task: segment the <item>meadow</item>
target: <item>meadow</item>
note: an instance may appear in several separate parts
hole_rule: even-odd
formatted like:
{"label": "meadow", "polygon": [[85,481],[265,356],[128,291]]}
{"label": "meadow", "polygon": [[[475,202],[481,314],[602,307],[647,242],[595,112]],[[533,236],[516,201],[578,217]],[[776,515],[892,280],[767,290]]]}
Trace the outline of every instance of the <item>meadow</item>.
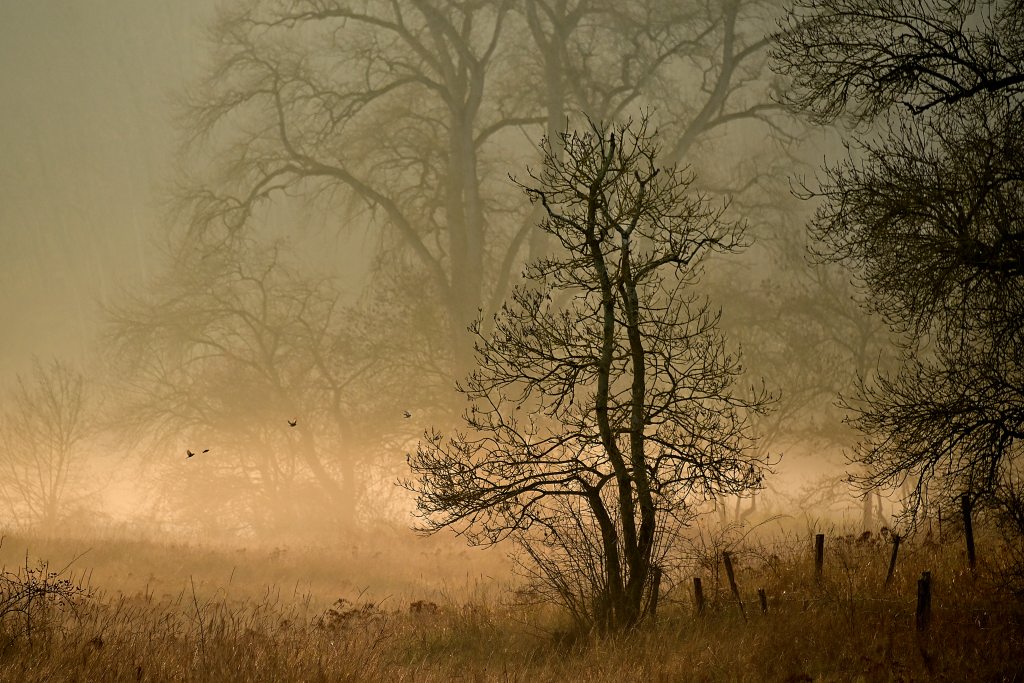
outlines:
{"label": "meadow", "polygon": [[[788,532],[745,534],[732,530],[695,535],[692,566],[667,579],[656,617],[633,633],[616,638],[576,632],[556,608],[531,601],[500,550],[469,549],[456,537],[419,538],[402,529],[382,527],[328,547],[209,546],[196,542],[161,542],[112,533],[88,538],[5,536],[0,555],[5,570],[0,607],[0,681],[625,681],[1024,681],[1024,607],[1014,569],[1017,555],[993,533],[978,531],[978,568],[968,569],[961,537],[951,531],[946,538],[922,534],[902,542],[892,583],[884,585],[893,545],[889,536],[827,532],[822,574],[816,574],[812,534]],[[924,570],[931,573],[931,616],[927,630],[917,625],[918,580]],[[730,549],[743,611],[731,592],[720,557],[722,548]],[[706,603],[702,614],[695,610],[692,577],[701,576]],[[764,590],[767,610],[762,612],[756,589]]]}

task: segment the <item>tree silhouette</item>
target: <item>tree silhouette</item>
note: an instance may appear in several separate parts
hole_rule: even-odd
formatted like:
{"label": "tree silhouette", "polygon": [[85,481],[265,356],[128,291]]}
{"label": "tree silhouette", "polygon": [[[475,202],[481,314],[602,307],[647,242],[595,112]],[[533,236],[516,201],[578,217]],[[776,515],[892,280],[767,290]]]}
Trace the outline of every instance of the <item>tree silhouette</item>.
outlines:
{"label": "tree silhouette", "polygon": [[0,473],[2,480],[0,487],[12,518],[53,530],[67,512],[68,501],[76,494],[72,485],[77,476],[81,476],[88,456],[84,446],[95,428],[94,399],[81,372],[58,360],[47,364],[35,360],[30,376],[19,376],[0,416]]}
{"label": "tree silhouette", "polygon": [[745,120],[773,124],[781,108],[768,97],[772,86],[764,75],[764,17],[770,4],[760,0],[732,0],[728,3],[599,0],[458,1],[247,0],[224,12],[214,28],[214,67],[192,97],[184,125],[202,161],[184,194],[194,230],[232,233],[243,229],[268,205],[297,197],[346,223],[370,223],[379,229],[381,250],[402,255],[378,263],[408,265],[423,297],[446,326],[447,348],[457,367],[467,368],[472,353],[465,330],[480,309],[493,310],[505,296],[527,248],[532,257],[542,256],[548,245],[506,181],[506,172],[534,160],[533,142],[546,127],[550,139],[580,112],[608,121],[639,104],[658,104],[674,137],[672,160],[681,161],[695,144]]}
{"label": "tree silhouette", "polygon": [[240,525],[262,531],[289,527],[298,504],[319,507],[318,517],[349,529],[354,524],[369,468],[374,468],[372,440],[388,433],[375,414],[392,391],[383,361],[362,337],[362,323],[349,320],[353,315],[330,280],[298,272],[287,263],[282,247],[263,247],[246,238],[203,247],[190,240],[176,255],[177,266],[150,288],[110,310],[108,337],[112,365],[118,369],[123,432],[136,437],[148,453],[183,452],[185,443],[212,450],[207,456],[195,459],[184,472],[178,458],[164,460],[170,471],[165,483],[177,492],[176,506],[196,507],[197,518],[218,511],[217,518],[238,517]]}
{"label": "tree silhouette", "polygon": [[695,505],[711,496],[758,487],[764,462],[751,453],[744,411],[765,411],[769,397],[761,391],[742,397],[733,386],[741,371],[738,356],[726,352],[716,312],[692,291],[708,253],[739,250],[743,227],[723,220],[721,211],[690,191],[692,176],[674,167],[658,168],[656,148],[644,122],[608,127],[592,124],[582,133],[563,133],[558,143],[546,143],[543,170],[522,187],[546,212],[542,227],[560,245],[552,256],[534,261],[525,272],[525,282],[487,325],[476,324],[478,367],[460,388],[470,402],[465,432],[446,439],[436,432],[421,442],[410,462],[414,478],[405,484],[418,494],[418,509],[428,530],[456,527],[483,544],[510,537],[522,544],[548,589],[572,612],[582,627],[628,629],[639,622],[653,599],[674,533],[691,519]]}
{"label": "tree silhouette", "polygon": [[983,0],[977,3],[952,0],[796,0],[784,20],[773,54],[775,70],[793,79],[793,87],[787,90],[787,101],[825,123],[846,114],[868,121],[898,105],[914,117],[934,110],[940,113],[959,102],[995,93],[1002,97],[1024,91],[1024,31],[1024,18],[1017,0]]}
{"label": "tree silhouette", "polygon": [[913,2],[902,0],[809,0],[796,3],[775,53],[777,69],[795,80],[791,101],[822,122],[847,114],[865,125],[848,143],[848,158],[828,167],[806,196],[820,201],[811,225],[821,259],[847,264],[863,282],[868,308],[881,314],[904,342],[900,370],[862,381],[858,391],[844,401],[853,422],[865,435],[853,458],[867,467],[865,486],[914,484],[909,507],[916,512],[931,488],[941,493],[966,491],[981,498],[996,491],[1019,468],[1020,440],[1024,432],[1024,336],[1024,169],[1022,165],[1024,19],[1018,2]]}

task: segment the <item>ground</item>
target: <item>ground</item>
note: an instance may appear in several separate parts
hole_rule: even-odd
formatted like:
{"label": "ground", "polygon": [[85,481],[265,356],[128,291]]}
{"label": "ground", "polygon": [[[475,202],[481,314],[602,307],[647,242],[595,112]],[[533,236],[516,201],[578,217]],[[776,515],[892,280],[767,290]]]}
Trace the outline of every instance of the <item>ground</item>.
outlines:
{"label": "ground", "polygon": [[[972,573],[955,532],[940,540],[923,534],[902,544],[892,584],[884,586],[892,546],[888,537],[827,533],[822,577],[815,576],[811,534],[705,535],[694,545],[693,566],[681,569],[667,587],[656,617],[634,633],[612,637],[576,632],[554,606],[533,604],[498,551],[469,550],[456,539],[418,539],[395,529],[324,547],[252,546],[223,548],[183,542],[167,544],[115,535],[89,538],[6,536],[0,554],[8,575],[3,594],[0,681],[254,681],[687,681],[761,681],[1024,680],[1024,609],[1013,573],[1012,555],[995,534],[979,534],[979,567]],[[932,575],[932,612],[927,630],[917,629],[918,577],[927,569]],[[723,542],[734,555],[743,613],[731,594],[718,558]],[[702,576],[708,603],[703,614],[695,614],[691,576]],[[757,588],[766,590],[767,613],[758,604]]]}

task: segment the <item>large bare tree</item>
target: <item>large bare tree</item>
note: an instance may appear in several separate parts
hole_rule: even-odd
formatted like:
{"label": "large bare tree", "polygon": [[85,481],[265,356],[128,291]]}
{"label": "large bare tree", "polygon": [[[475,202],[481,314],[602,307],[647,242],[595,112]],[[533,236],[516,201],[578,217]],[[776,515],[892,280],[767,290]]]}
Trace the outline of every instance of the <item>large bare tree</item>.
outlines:
{"label": "large bare tree", "polygon": [[[296,203],[334,225],[370,225],[377,240],[372,282],[366,291],[374,322],[364,330],[403,372],[408,387],[445,387],[472,364],[471,338],[465,330],[479,310],[495,311],[517,278],[525,256],[542,257],[554,244],[536,225],[540,217],[508,181],[507,175],[539,157],[535,142],[544,132],[556,147],[565,123],[584,114],[609,122],[642,105],[651,106],[672,161],[700,162],[705,188],[744,206],[781,175],[754,157],[748,124],[756,125],[758,149],[777,152],[765,139],[787,140],[782,107],[773,101],[774,79],[766,70],[767,36],[778,8],[774,0],[687,1],[643,0],[625,3],[608,0],[393,0],[244,0],[228,3],[210,32],[214,51],[206,79],[191,93],[184,122],[189,177],[183,192],[193,238],[213,241],[257,234],[268,213],[278,218]],[[418,417],[444,403],[437,392],[411,409]]]}
{"label": "large bare tree", "polygon": [[[532,142],[544,128],[553,141],[567,120],[585,112],[596,120],[612,120],[639,104],[657,104],[664,134],[672,137],[672,161],[681,161],[698,142],[720,140],[732,125],[755,120],[779,132],[765,68],[765,34],[773,3],[762,0],[732,0],[724,4],[651,0],[623,4],[606,0],[493,0],[470,3],[453,0],[290,0],[286,2],[247,0],[224,12],[212,33],[216,51],[210,75],[194,93],[186,122],[202,161],[186,194],[195,229],[233,232],[243,229],[262,205],[296,196],[338,214],[345,206],[332,198],[347,197],[347,212],[337,222],[368,220],[380,227],[382,248],[410,255],[399,260],[418,281],[424,302],[446,321],[450,352],[463,367],[471,355],[465,328],[480,308],[492,311],[514,280],[527,244],[535,257],[547,248],[535,220],[510,189],[505,174],[533,158]],[[729,192],[750,185],[744,169],[729,175]]]}
{"label": "large bare tree", "polygon": [[691,191],[692,175],[675,167],[659,168],[655,145],[643,121],[611,127],[596,125],[547,145],[543,169],[524,188],[546,213],[541,228],[559,244],[553,255],[530,264],[526,282],[488,323],[476,326],[478,367],[460,388],[470,401],[465,432],[446,439],[437,432],[421,443],[410,461],[414,477],[407,485],[418,494],[418,508],[428,530],[455,527],[482,544],[512,537],[526,549],[545,584],[585,628],[622,629],[637,625],[657,594],[658,580],[675,532],[692,519],[696,505],[714,495],[744,491],[760,485],[763,461],[752,451],[745,411],[764,411],[770,398],[763,392],[742,393],[734,386],[742,371],[738,355],[726,351],[716,312],[693,289],[708,254],[738,250],[742,245],[742,225],[723,220],[722,211]]}

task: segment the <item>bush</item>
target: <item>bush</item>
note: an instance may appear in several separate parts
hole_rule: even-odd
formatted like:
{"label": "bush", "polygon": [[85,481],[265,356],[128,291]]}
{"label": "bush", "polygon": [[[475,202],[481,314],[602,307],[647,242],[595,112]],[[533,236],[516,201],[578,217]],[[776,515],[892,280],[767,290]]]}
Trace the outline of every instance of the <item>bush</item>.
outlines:
{"label": "bush", "polygon": [[39,560],[33,567],[26,556],[25,564],[13,572],[5,568],[0,573],[0,631],[5,641],[4,648],[8,647],[18,638],[23,636],[31,643],[34,637],[51,634],[54,626],[64,624],[64,618],[53,618],[68,612],[76,613],[81,602],[93,596],[93,591],[68,573],[69,565],[58,571],[51,571],[47,562]]}

